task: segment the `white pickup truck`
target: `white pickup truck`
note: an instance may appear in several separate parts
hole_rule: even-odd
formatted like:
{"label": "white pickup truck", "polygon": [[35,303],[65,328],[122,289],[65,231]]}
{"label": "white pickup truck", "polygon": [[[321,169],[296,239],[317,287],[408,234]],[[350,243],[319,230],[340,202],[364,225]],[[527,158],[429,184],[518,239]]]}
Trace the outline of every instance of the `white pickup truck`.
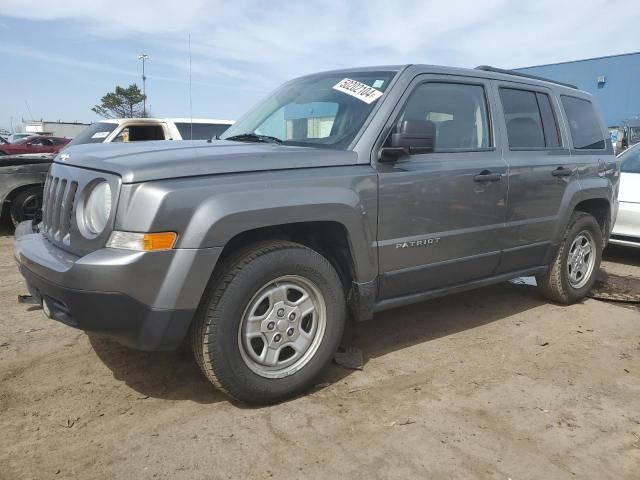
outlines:
{"label": "white pickup truck", "polygon": [[207,140],[222,133],[234,123],[229,120],[177,118],[125,118],[123,119],[108,119],[99,121],[89,126],[73,139],[72,145],[79,144],[160,140]]}

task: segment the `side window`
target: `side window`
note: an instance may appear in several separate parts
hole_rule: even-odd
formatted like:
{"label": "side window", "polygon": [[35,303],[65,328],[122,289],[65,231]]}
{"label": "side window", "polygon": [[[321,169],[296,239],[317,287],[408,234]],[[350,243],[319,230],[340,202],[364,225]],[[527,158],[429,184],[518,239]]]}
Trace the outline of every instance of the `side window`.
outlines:
{"label": "side window", "polygon": [[605,141],[603,131],[597,115],[591,102],[580,98],[562,95],[561,99],[568,121],[573,141],[573,145],[575,149],[605,149]]}
{"label": "side window", "polygon": [[163,129],[161,125],[130,125],[130,126],[123,128],[113,140],[113,142],[128,142],[141,141],[164,140],[165,138]]}
{"label": "side window", "polygon": [[474,150],[488,148],[492,145],[489,131],[490,125],[484,88],[479,85],[434,82],[421,84],[411,94],[400,117],[399,122],[406,120],[428,120],[434,122],[436,126],[436,136],[434,144],[434,152],[459,149]]}
{"label": "side window", "polygon": [[208,140],[221,134],[232,125],[225,124],[203,123],[193,123],[179,122],[175,124],[183,140]]}
{"label": "side window", "polygon": [[127,142],[129,141],[129,128],[125,127],[113,138],[112,142],[118,143]]}
{"label": "side window", "polygon": [[627,173],[636,173],[640,174],[640,147],[635,147],[632,149],[627,151],[623,154],[621,158],[622,160],[621,171]]}
{"label": "side window", "polygon": [[129,141],[142,141],[165,140],[165,136],[164,131],[161,125],[129,125]]}
{"label": "side window", "polygon": [[510,148],[519,149],[555,148],[560,147],[560,139],[557,124],[548,94],[531,91],[502,87],[499,91],[504,113],[508,140]]}

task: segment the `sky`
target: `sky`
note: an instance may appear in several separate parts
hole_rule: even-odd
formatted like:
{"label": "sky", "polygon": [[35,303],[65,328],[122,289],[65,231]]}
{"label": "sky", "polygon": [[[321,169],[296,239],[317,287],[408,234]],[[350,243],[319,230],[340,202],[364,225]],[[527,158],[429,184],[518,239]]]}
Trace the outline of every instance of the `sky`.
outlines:
{"label": "sky", "polygon": [[148,108],[154,117],[189,117],[189,55],[190,51],[193,117],[235,119],[286,79],[317,71],[371,65],[422,63],[467,67],[487,63],[504,69],[631,52],[640,50],[640,0],[450,0],[444,1],[368,0],[364,3],[345,0],[275,0],[172,0],[0,0],[0,128],[17,127],[23,119],[36,119],[89,122],[100,119],[90,108],[117,85],[142,84],[139,54],[146,53],[150,57],[146,64]]}

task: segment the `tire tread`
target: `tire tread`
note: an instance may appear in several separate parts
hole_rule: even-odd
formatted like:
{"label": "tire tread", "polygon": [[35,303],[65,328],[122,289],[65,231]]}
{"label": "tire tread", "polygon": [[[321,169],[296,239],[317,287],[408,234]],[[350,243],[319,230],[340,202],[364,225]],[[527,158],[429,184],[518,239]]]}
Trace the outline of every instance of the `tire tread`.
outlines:
{"label": "tire tread", "polygon": [[[197,364],[205,376],[216,388],[237,401],[242,401],[239,395],[234,392],[232,387],[228,387],[219,377],[214,370],[212,358],[216,356],[216,343],[208,340],[208,335],[206,331],[215,320],[213,316],[216,307],[225,291],[235,278],[246,266],[259,257],[272,252],[285,249],[301,249],[316,252],[306,246],[289,241],[281,240],[270,240],[251,244],[231,254],[214,274],[205,292],[191,332],[191,344]],[[322,257],[326,262],[330,267],[330,262]]]}
{"label": "tire tread", "polygon": [[582,218],[589,217],[593,217],[588,213],[580,211],[574,212],[564,233],[556,254],[546,273],[536,276],[536,281],[539,289],[543,296],[557,303],[567,305],[571,303],[572,299],[570,293],[565,287],[562,280],[563,270],[563,260],[565,249],[569,247],[569,236],[573,228]]}

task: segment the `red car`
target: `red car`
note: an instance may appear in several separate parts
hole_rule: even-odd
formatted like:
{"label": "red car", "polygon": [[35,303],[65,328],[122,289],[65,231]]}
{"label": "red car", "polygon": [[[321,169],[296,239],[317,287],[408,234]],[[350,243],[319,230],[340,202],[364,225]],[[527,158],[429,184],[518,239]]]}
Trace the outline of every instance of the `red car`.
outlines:
{"label": "red car", "polygon": [[46,136],[28,136],[16,143],[10,144],[0,143],[0,155],[11,155],[35,153],[56,153],[62,149],[71,140],[66,138]]}

